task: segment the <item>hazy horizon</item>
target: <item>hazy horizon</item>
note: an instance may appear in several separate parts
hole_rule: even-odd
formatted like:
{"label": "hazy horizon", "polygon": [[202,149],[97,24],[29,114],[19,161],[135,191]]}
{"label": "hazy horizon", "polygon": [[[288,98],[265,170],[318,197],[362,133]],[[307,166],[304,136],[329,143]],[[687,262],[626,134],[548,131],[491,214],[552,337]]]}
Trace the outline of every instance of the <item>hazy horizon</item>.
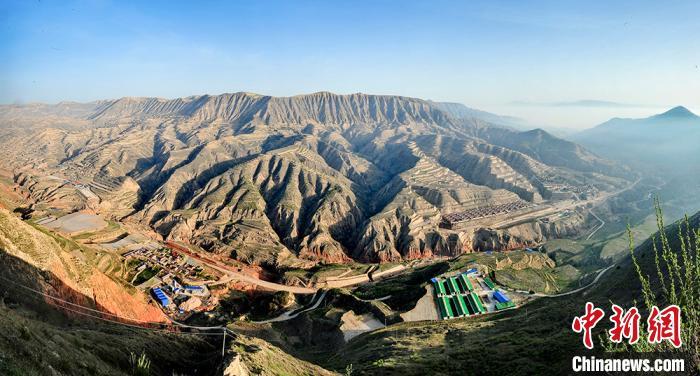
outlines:
{"label": "hazy horizon", "polygon": [[[589,107],[602,107],[597,109],[597,114],[602,120],[591,124],[578,127],[567,127],[566,125],[537,123],[529,120],[527,114],[523,116],[514,116],[510,113],[506,113],[489,111],[483,108],[476,108],[466,103],[462,103],[446,100],[441,102],[462,104],[473,109],[485,111],[506,117],[512,117],[517,121],[521,121],[522,129],[539,128],[544,128],[551,131],[559,131],[559,135],[566,135],[570,133],[595,127],[606,121],[616,118],[623,118],[638,119],[645,118],[665,112],[677,106],[682,106],[697,114],[693,108],[683,105],[649,106],[597,106],[593,105]],[[561,105],[532,103],[534,104],[516,104],[537,114],[544,107],[552,107],[553,110],[562,112],[566,116],[574,116],[577,112],[588,111],[587,105]],[[86,103],[103,100],[113,100],[131,97],[137,98],[142,96],[124,96],[111,98],[97,98],[86,101],[64,100],[49,102],[34,101],[24,102],[0,103],[0,105],[20,105],[43,104],[54,105],[64,102]],[[214,96],[239,92],[246,92],[266,96],[270,94],[252,92],[248,90],[235,90],[219,93],[200,93],[179,97],[151,96],[156,98],[169,99],[181,98],[191,96],[210,95]],[[375,95],[406,96],[401,94],[362,93],[362,94]],[[299,93],[281,96],[285,97],[314,94],[314,93]],[[339,95],[348,95],[360,93],[342,93],[332,92]],[[419,98],[427,100],[434,100],[430,98]]]}
{"label": "hazy horizon", "polygon": [[192,95],[244,91],[276,96],[286,96],[323,91],[345,94],[359,92],[374,94],[399,95],[464,104],[469,107],[526,120],[534,126],[570,129],[589,128],[614,117],[640,118],[660,113],[680,104],[699,111],[700,50],[695,36],[700,28],[693,15],[700,11],[700,3],[688,1],[670,4],[627,2],[612,4],[564,4],[542,1],[527,4],[478,2],[460,4],[449,2],[408,2],[399,7],[390,2],[352,3],[282,2],[219,4],[191,4],[111,2],[106,0],[81,2],[5,2],[0,9],[6,32],[0,38],[0,104],[71,101],[84,102],[128,96],[183,97]]}

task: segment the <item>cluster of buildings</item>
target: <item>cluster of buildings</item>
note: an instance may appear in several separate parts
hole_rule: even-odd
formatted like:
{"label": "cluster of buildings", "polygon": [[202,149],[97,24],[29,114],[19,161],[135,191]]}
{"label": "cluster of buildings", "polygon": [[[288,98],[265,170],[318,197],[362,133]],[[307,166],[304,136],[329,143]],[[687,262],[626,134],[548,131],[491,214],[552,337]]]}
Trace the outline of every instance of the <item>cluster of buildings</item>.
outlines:
{"label": "cluster of buildings", "polygon": [[565,210],[559,213],[557,213],[553,215],[541,218],[539,219],[544,223],[552,223],[562,219],[570,217],[571,215],[575,213],[573,210],[569,209],[565,209]]}
{"label": "cluster of buildings", "polygon": [[452,228],[456,224],[476,219],[503,214],[508,214],[528,207],[531,205],[523,200],[519,200],[498,205],[492,205],[475,208],[460,212],[447,214],[442,217],[441,227],[448,228]]}
{"label": "cluster of buildings", "polygon": [[515,303],[502,291],[498,289],[488,276],[481,277],[475,267],[464,272],[447,278],[431,278],[434,290],[435,303],[440,319],[444,320],[482,314],[495,311],[499,311],[516,307]]}
{"label": "cluster of buildings", "polygon": [[557,200],[570,199],[572,194],[575,195],[581,199],[587,199],[597,194],[598,190],[592,184],[585,183],[578,185],[573,185],[559,175],[550,173],[538,179],[541,182],[545,189],[552,193],[551,199]]}
{"label": "cluster of buildings", "polygon": [[578,199],[585,200],[595,196],[599,192],[596,188],[588,184],[578,186],[574,186],[566,184],[548,184],[544,187],[552,193],[550,199],[555,200],[566,200],[578,198]]}
{"label": "cluster of buildings", "polygon": [[210,304],[211,295],[207,286],[193,281],[204,268],[195,260],[169,249],[158,247],[143,247],[126,252],[122,255],[126,258],[134,258],[142,261],[135,270],[140,273],[147,267],[157,268],[161,270],[148,285],[152,297],[166,312],[172,315],[186,315],[192,312],[206,309]]}
{"label": "cluster of buildings", "polygon": [[151,294],[157,303],[161,305],[163,309],[172,314],[178,314],[183,315],[200,310],[209,305],[210,292],[205,285],[183,285],[173,276],[169,274],[161,278],[161,283],[151,288]]}
{"label": "cluster of buildings", "polygon": [[194,278],[203,270],[197,261],[189,257],[184,256],[174,251],[164,248],[141,247],[124,253],[122,256],[126,258],[135,257],[145,262],[141,265],[147,265],[158,267],[168,273],[185,278]]}

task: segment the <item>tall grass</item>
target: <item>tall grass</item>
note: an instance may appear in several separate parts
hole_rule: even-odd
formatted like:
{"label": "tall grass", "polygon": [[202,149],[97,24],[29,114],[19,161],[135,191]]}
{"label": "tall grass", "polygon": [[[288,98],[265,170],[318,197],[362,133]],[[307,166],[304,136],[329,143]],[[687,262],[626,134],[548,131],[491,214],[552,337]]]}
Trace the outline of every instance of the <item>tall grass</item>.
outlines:
{"label": "tall grass", "polygon": [[[647,313],[654,305],[662,309],[669,305],[678,305],[681,309],[681,331],[682,347],[676,350],[667,340],[657,345],[646,342],[647,333],[645,315],[640,322],[640,340],[634,345],[613,343],[608,340],[603,340],[603,347],[608,351],[657,352],[677,353],[691,362],[695,370],[700,370],[700,227],[693,228],[687,216],[677,224],[677,232],[671,226],[666,230],[663,219],[663,213],[658,198],[654,201],[658,232],[650,237],[653,251],[654,263],[651,272],[655,274],[653,279],[640,265],[635,253],[634,242],[631,229],[628,225],[629,247],[633,263],[642,288],[642,295]],[[658,288],[652,289],[652,284]]]}
{"label": "tall grass", "polygon": [[151,362],[143,351],[138,357],[135,353],[131,352],[130,357],[131,375],[136,376],[146,376],[150,375],[150,368]]}

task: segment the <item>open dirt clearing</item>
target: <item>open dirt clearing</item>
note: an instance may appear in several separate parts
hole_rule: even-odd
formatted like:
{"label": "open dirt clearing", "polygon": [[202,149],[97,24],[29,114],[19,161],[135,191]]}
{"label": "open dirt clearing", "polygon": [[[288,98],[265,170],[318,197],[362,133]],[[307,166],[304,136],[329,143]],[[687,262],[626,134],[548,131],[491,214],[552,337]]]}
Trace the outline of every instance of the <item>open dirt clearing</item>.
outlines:
{"label": "open dirt clearing", "polygon": [[363,333],[385,327],[385,325],[369,313],[357,316],[353,311],[347,311],[341,318],[342,326],[341,324],[340,329],[343,333],[346,342]]}
{"label": "open dirt clearing", "polygon": [[93,231],[101,229],[109,224],[100,217],[96,215],[85,213],[78,212],[69,214],[47,223],[42,226],[62,232],[71,234],[88,231]]}
{"label": "open dirt clearing", "polygon": [[145,243],[150,243],[151,241],[145,237],[137,234],[130,234],[123,238],[110,243],[101,243],[100,245],[105,248],[111,250],[132,249],[141,247],[145,246]]}
{"label": "open dirt clearing", "polygon": [[415,308],[400,315],[403,320],[407,322],[412,321],[437,320],[439,319],[434,299],[433,290],[431,285],[425,285],[426,293],[421,299],[418,300]]}

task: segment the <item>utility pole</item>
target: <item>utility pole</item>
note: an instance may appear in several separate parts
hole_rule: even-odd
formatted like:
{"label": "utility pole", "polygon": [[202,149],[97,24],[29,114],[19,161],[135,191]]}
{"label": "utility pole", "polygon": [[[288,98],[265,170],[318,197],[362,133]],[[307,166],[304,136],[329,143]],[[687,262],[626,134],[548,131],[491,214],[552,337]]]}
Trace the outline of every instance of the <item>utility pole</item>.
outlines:
{"label": "utility pole", "polygon": [[222,349],[222,376],[225,372],[225,362],[224,364],[225,358],[225,350],[226,336],[227,332],[226,327],[224,327],[222,328],[223,332]]}

